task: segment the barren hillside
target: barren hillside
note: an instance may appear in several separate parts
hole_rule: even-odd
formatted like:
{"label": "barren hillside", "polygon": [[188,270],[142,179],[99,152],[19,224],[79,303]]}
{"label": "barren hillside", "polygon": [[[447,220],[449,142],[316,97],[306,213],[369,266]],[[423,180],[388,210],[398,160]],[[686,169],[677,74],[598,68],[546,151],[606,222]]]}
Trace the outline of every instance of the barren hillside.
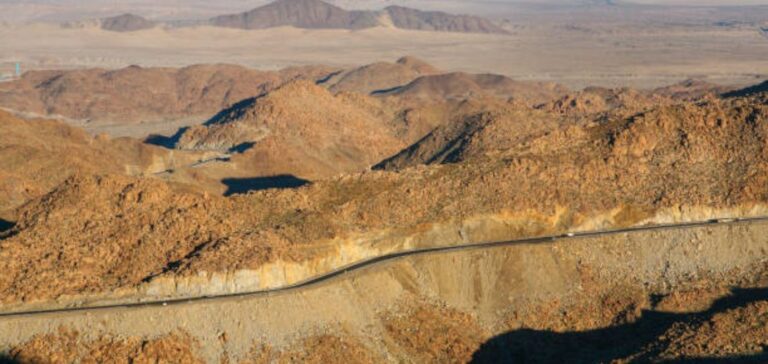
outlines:
{"label": "barren hillside", "polygon": [[220,110],[244,99],[259,95],[293,79],[304,78],[313,80],[321,78],[333,70],[326,67],[289,68],[278,72],[259,71],[231,65],[198,65],[178,69],[166,68],[145,68],[133,66],[117,70],[92,69],[71,71],[41,71],[27,72],[20,80],[0,84],[0,106],[22,112],[43,115],[59,115],[70,119],[87,121],[92,124],[125,124],[164,121],[186,118],[194,120],[204,120],[214,115]]}
{"label": "barren hillside", "polygon": [[406,145],[397,139],[391,119],[394,118],[382,102],[363,96],[351,94],[333,95],[327,90],[308,81],[298,81],[286,85],[264,96],[222,114],[220,118],[204,126],[191,127],[181,135],[176,147],[181,149],[204,150],[227,150],[245,148],[242,158],[252,159],[253,171],[277,175],[291,172],[298,175],[315,178],[322,175],[361,170],[394,153]]}
{"label": "barren hillside", "polygon": [[44,195],[74,174],[85,175],[106,173],[136,175],[148,175],[194,162],[199,158],[204,158],[203,153],[183,153],[145,144],[137,140],[126,138],[111,139],[107,136],[93,137],[82,130],[57,121],[38,120],[34,121],[20,120],[0,110],[0,218],[12,219],[11,210],[34,198]]}
{"label": "barren hillside", "polygon": [[394,63],[379,62],[344,71],[334,75],[322,83],[324,85],[329,85],[331,90],[335,92],[343,91],[367,93],[367,94],[385,91],[405,85],[417,78],[421,76],[440,73],[436,68],[421,60],[413,57],[404,57],[399,59]]}
{"label": "barren hillside", "polygon": [[[768,98],[761,85],[740,90],[691,81],[651,91],[591,87],[574,93],[554,84],[519,82],[502,76],[442,73],[420,60],[409,58],[327,73],[316,67],[265,73],[253,94],[216,113],[207,122],[178,130],[162,148],[135,139],[94,136],[61,121],[25,120],[0,112],[0,254],[0,331],[17,335],[0,335],[0,360],[47,361],[165,360],[171,357],[191,362],[454,362],[560,361],[607,362],[725,359],[761,361],[766,337],[765,302],[768,196]],[[252,71],[224,66],[200,66],[183,70],[131,68],[98,75],[107,89],[137,95],[154,90],[136,82],[149,76],[179,99],[200,101],[212,108],[233,92],[252,93],[236,77]],[[77,89],[76,75],[97,71],[70,71],[54,76],[32,73],[21,80],[43,100],[61,95],[52,105],[99,114],[110,108],[80,109],[75,93],[55,85],[67,78],[69,90]],[[139,112],[188,113],[193,106],[165,105],[157,94],[130,100],[106,95]],[[174,83],[183,73],[210,75],[194,82]],[[276,294],[251,293],[299,285]],[[34,310],[60,310],[53,312],[16,315]]]}
{"label": "barren hillside", "polygon": [[554,83],[516,81],[503,75],[483,74],[450,73],[422,76],[403,86],[382,91],[379,95],[393,95],[408,99],[429,100],[461,99],[487,96],[503,98],[514,98],[534,103],[545,102],[564,95],[568,89]]}
{"label": "barren hillside", "polygon": [[430,64],[413,57],[402,57],[394,63],[383,62],[345,69],[322,66],[293,67],[277,71],[260,71],[232,65],[198,65],[181,68],[144,68],[136,66],[115,70],[92,69],[60,71],[34,71],[25,73],[21,79],[0,84],[0,107],[28,115],[63,118],[70,123],[94,130],[130,129],[135,126],[136,132],[123,132],[122,135],[143,136],[140,124],[189,126],[219,117],[218,113],[230,108],[239,108],[249,100],[263,95],[291,81],[298,80],[314,81],[335,93],[354,92],[384,97],[389,96],[402,100],[413,107],[442,102],[448,99],[461,100],[465,98],[482,97],[514,98],[532,104],[553,101],[568,92],[564,87],[550,83],[518,81],[499,75],[481,75],[457,73],[442,73]]}
{"label": "barren hillside", "polygon": [[[764,144],[766,119],[765,95],[660,106],[628,118],[603,118],[579,125],[569,125],[524,142],[503,146],[492,154],[468,153],[463,163],[405,170],[399,173],[376,172],[319,181],[301,189],[268,191],[235,198],[180,194],[158,182],[112,177],[70,179],[51,194],[28,205],[21,213],[14,237],[2,241],[5,273],[2,288],[6,302],[135,286],[157,275],[169,276],[259,268],[274,261],[299,262],[320,259],[314,247],[373,239],[370,249],[387,250],[390,244],[409,236],[418,244],[446,243],[418,238],[424,230],[462,229],[460,238],[472,241],[533,235],[597,223],[607,226],[626,226],[680,209],[694,214],[715,209],[747,210],[765,203],[768,157]],[[300,83],[290,87],[294,95],[318,96],[319,91]],[[130,242],[133,248],[98,250],[104,240]],[[128,259],[127,253],[143,268],[123,272],[115,265]],[[30,260],[46,254],[38,249],[74,253],[52,254],[46,264],[29,264]],[[503,220],[500,227],[471,227],[470,221]],[[45,277],[65,274],[74,277],[54,286]],[[270,126],[256,114],[250,123]],[[83,254],[94,262],[81,267]],[[276,110],[289,106],[271,103],[268,108]],[[171,200],[181,207],[160,208]]]}

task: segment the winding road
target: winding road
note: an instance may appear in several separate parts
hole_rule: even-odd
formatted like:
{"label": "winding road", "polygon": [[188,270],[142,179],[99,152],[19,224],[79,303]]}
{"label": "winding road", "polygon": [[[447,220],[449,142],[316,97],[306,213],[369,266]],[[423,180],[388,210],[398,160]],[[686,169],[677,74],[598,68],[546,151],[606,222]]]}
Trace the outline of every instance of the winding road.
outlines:
{"label": "winding road", "polygon": [[199,302],[210,302],[279,294],[303,289],[312,286],[331,281],[348,273],[369,268],[376,265],[411,256],[502,247],[517,245],[537,244],[550,243],[561,240],[596,237],[659,230],[684,229],[696,228],[714,225],[726,225],[768,223],[768,216],[757,216],[746,218],[722,218],[675,224],[661,224],[609,230],[589,231],[568,233],[560,235],[535,237],[512,240],[418,249],[404,251],[380,256],[361,261],[297,283],[277,288],[228,294],[204,296],[142,302],[48,309],[8,312],[0,313],[0,318],[25,317],[65,313],[90,312],[103,310],[191,304]]}

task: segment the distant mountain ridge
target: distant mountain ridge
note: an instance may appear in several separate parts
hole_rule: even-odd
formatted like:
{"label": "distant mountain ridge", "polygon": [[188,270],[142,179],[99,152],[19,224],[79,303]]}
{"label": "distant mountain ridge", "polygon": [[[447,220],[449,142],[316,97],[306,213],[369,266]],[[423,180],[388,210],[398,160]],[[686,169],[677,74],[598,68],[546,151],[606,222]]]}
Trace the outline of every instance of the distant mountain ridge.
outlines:
{"label": "distant mountain ridge", "polygon": [[110,31],[121,32],[128,32],[154,28],[158,24],[155,22],[134,14],[127,13],[121,15],[105,18],[100,20],[100,25],[102,29]]}
{"label": "distant mountain ridge", "polygon": [[465,15],[456,15],[435,11],[425,11],[399,6],[390,6],[380,11],[350,11],[320,0],[278,0],[269,4],[246,12],[215,17],[210,19],[209,23],[214,26],[226,27],[242,29],[262,29],[281,26],[290,26],[309,29],[346,29],[355,30],[381,26],[392,26],[402,29],[440,31],[451,32],[506,34],[506,30],[487,19],[475,16]]}
{"label": "distant mountain ridge", "polygon": [[477,33],[502,34],[506,34],[507,31],[487,19],[481,17],[466,15],[454,15],[443,12],[435,11],[425,11],[399,6],[389,6],[383,10],[388,15],[395,27],[402,29],[421,30],[452,32]]}
{"label": "distant mountain ridge", "polygon": [[327,28],[360,29],[376,26],[378,23],[374,14],[367,11],[349,11],[325,2],[317,0],[280,0],[243,13],[219,16],[210,19],[211,24],[217,26],[245,29],[261,29],[282,26],[294,26],[302,28],[320,29]]}

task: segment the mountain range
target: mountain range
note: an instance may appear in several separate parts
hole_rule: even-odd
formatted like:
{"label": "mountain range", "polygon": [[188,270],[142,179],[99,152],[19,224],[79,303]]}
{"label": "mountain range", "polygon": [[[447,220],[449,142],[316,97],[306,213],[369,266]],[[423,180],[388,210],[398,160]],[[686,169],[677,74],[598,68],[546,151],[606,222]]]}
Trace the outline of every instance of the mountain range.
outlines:
{"label": "mountain range", "polygon": [[[381,10],[348,10],[320,0],[278,0],[268,4],[245,12],[218,16],[203,21],[181,22],[175,23],[176,26],[203,25],[251,30],[287,26],[308,29],[339,29],[358,30],[382,26],[401,29],[446,32],[455,32],[497,34],[507,34],[506,30],[487,19],[481,17],[468,15],[455,15],[438,11],[426,11],[400,6],[389,6]],[[157,23],[134,14],[124,14],[99,20],[101,28],[108,31],[125,32],[148,29],[157,26]]]}

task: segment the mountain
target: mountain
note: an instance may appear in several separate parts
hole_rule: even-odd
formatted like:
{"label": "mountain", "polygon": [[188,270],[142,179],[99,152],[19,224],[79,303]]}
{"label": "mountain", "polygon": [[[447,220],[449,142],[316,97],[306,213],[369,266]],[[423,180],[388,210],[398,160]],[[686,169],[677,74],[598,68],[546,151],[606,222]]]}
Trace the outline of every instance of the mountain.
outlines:
{"label": "mountain", "polygon": [[540,104],[502,103],[489,98],[475,98],[463,103],[464,107],[451,111],[452,118],[447,122],[437,126],[416,143],[376,165],[374,169],[396,171],[423,164],[457,163],[511,149],[517,145],[522,145],[533,139],[570,125],[579,126],[607,119],[620,120],[631,118],[650,110],[679,105],[681,101],[700,102],[720,88],[714,85],[696,82],[685,82],[680,84],[645,92],[622,88],[612,89],[597,87],[589,87]]}
{"label": "mountain", "polygon": [[280,71],[260,71],[233,65],[197,65],[181,68],[148,68],[133,66],[116,70],[93,69],[58,71],[27,71],[21,79],[11,82],[0,83],[0,107],[46,116],[60,116],[77,121],[88,121],[90,125],[123,124],[136,124],[144,122],[164,122],[181,119],[204,120],[214,115],[219,111],[244,99],[265,93],[290,80],[307,78],[313,80],[321,78],[335,70],[329,67],[310,67],[290,68]]}
{"label": "mountain", "polygon": [[388,15],[395,27],[402,29],[421,30],[448,32],[479,33],[489,33],[506,34],[507,31],[489,20],[481,17],[465,15],[452,15],[447,13],[435,11],[425,11],[399,6],[389,6],[383,11]]}
{"label": "mountain", "polygon": [[311,29],[346,29],[355,30],[383,26],[392,26],[403,29],[454,32],[483,33],[507,33],[504,29],[483,18],[465,15],[452,15],[447,13],[430,11],[424,11],[398,6],[390,6],[381,11],[349,11],[320,0],[278,0],[267,5],[242,13],[218,16],[209,20],[210,24],[216,26],[245,29],[260,29],[283,26],[290,26]]}
{"label": "mountain", "polygon": [[58,121],[46,120],[22,120],[6,112],[0,111],[0,218],[9,215],[13,209],[34,198],[44,195],[73,174],[99,174],[106,173],[136,175],[148,175],[182,165],[194,163],[201,154],[181,153],[142,143],[138,140],[127,138],[111,139],[105,136],[92,136],[81,129],[73,127]]}
{"label": "mountain", "polygon": [[381,62],[347,69],[325,66],[290,67],[279,71],[262,71],[227,64],[197,65],[180,68],[164,68],[132,66],[115,70],[95,69],[28,71],[18,80],[0,83],[0,107],[43,117],[59,117],[77,124],[95,128],[117,125],[135,126],[136,133],[121,134],[140,136],[141,126],[174,122],[183,122],[189,125],[207,120],[219,112],[240,102],[269,92],[290,81],[304,79],[314,81],[334,92],[355,92],[380,96],[398,96],[404,99],[412,99],[414,103],[481,96],[528,99],[533,103],[547,101],[561,97],[567,90],[563,87],[548,83],[516,81],[504,76],[487,74],[443,73],[435,67],[415,57],[402,57],[393,63]]}
{"label": "mountain", "polygon": [[618,88],[588,87],[580,91],[568,94],[556,100],[538,105],[537,108],[547,110],[558,114],[576,118],[606,112],[628,116],[657,105],[666,105],[674,103],[677,98],[688,100],[689,95],[693,100],[696,93],[685,88],[670,87],[669,89],[663,88],[655,90],[649,93],[625,88]]}
{"label": "mountain", "polygon": [[382,104],[375,99],[356,94],[334,95],[326,89],[308,81],[293,81],[265,95],[222,112],[219,118],[204,125],[191,127],[182,133],[176,145],[179,150],[218,150],[222,151],[244,149],[243,153],[233,156],[232,162],[241,166],[247,165],[252,174],[265,176],[289,174],[311,179],[364,169],[403,148],[405,144],[396,137],[394,127],[387,122],[394,117],[389,116]]}
{"label": "mountain", "polygon": [[557,129],[560,123],[558,115],[515,103],[486,100],[462,103],[459,108],[453,110],[451,119],[435,128],[416,143],[373,167],[375,169],[396,171],[408,167],[424,164],[456,163],[483,156],[487,154],[510,149],[526,141]]}
{"label": "mountain", "polygon": [[292,26],[300,28],[317,29],[328,29],[332,28],[343,29],[360,29],[373,27],[377,25],[375,13],[364,11],[348,11],[319,0],[279,0],[269,4],[244,13],[219,16],[211,19],[210,23],[215,26],[245,29],[259,29],[283,26]]}
{"label": "mountain", "polygon": [[156,22],[148,20],[140,16],[133,14],[127,13],[120,15],[101,19],[100,24],[101,29],[109,31],[122,32],[128,32],[154,28],[157,24]]}
{"label": "mountain", "polygon": [[505,76],[490,74],[470,74],[462,72],[455,72],[442,74],[422,76],[405,85],[378,93],[382,96],[398,96],[403,98],[424,100],[449,99],[462,99],[470,97],[489,97],[512,98],[527,100],[533,103],[545,102],[566,94],[568,90],[562,86],[553,83],[539,82],[517,81]]}
{"label": "mountain", "polygon": [[420,76],[436,74],[440,71],[424,61],[414,57],[402,57],[394,63],[379,62],[351,69],[334,75],[321,83],[334,92],[346,91],[351,92],[359,92],[367,94],[381,92],[399,87],[409,83]]}

